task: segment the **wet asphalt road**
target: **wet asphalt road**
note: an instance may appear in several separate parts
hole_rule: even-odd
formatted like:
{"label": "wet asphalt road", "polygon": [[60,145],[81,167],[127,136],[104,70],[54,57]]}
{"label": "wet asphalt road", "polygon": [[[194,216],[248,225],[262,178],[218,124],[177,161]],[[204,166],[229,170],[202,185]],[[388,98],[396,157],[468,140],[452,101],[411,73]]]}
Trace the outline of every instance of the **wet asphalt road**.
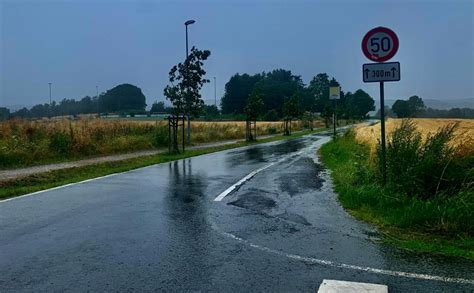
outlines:
{"label": "wet asphalt road", "polygon": [[[329,176],[315,155],[317,148],[330,138],[322,136],[309,137],[230,150],[148,167],[26,197],[0,202],[0,291],[182,291],[316,291],[323,279],[329,279],[386,284],[391,292],[474,292],[474,262],[401,251],[380,243],[378,234],[373,228],[352,218],[337,203]],[[213,201],[218,195],[252,171],[277,161],[274,165],[257,174],[219,202]],[[457,279],[448,281],[438,280],[439,276]]]}

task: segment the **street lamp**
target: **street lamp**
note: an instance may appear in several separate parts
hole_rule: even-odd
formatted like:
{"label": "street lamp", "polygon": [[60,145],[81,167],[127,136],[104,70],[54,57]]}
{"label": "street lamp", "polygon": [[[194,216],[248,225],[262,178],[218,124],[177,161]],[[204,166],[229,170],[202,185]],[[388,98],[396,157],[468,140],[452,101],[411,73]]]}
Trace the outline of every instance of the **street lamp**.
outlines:
{"label": "street lamp", "polygon": [[[195,20],[189,20],[184,23],[185,24],[186,38],[186,61],[185,63],[187,68],[188,50],[188,25],[195,23]],[[187,123],[188,127],[187,132],[187,139],[189,145],[191,142],[191,128],[190,117],[188,113],[187,118]],[[184,137],[184,125],[183,127],[183,139]],[[186,68],[186,74],[188,74],[188,70]],[[184,145],[184,138],[183,140],[183,147]]]}
{"label": "street lamp", "polygon": [[53,117],[52,116],[52,110],[51,108],[52,104],[51,91],[51,87],[52,83],[51,82],[47,83],[49,84],[49,118]]}
{"label": "street lamp", "polygon": [[186,32],[186,59],[188,56],[188,25],[190,25],[196,22],[194,21],[196,20],[189,20],[184,23],[185,24]]}
{"label": "street lamp", "polygon": [[96,94],[97,104],[98,118],[100,118],[100,107],[99,98],[98,91],[98,87],[96,84]]}
{"label": "street lamp", "polygon": [[217,107],[217,103],[216,92],[216,77],[214,77],[214,89],[215,103],[216,108]]}

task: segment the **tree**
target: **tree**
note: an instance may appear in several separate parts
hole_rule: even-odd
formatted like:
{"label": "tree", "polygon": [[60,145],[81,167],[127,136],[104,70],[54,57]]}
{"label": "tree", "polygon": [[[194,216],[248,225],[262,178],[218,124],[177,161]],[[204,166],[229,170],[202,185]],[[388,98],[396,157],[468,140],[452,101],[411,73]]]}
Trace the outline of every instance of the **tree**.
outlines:
{"label": "tree", "polygon": [[245,74],[240,75],[236,74],[230,78],[229,82],[226,83],[225,88],[225,93],[221,101],[222,114],[241,114],[245,112],[246,101],[247,99],[254,89],[256,83],[260,81],[264,77],[265,73],[253,75]]}
{"label": "tree", "polygon": [[411,117],[415,117],[419,114],[420,114],[426,110],[426,107],[422,99],[419,97],[415,95],[409,98],[408,101],[410,111],[410,115]]}
{"label": "tree", "polygon": [[286,97],[290,97],[300,90],[302,90],[304,85],[300,76],[293,75],[291,71],[282,69],[277,69],[265,74],[264,78],[255,85],[255,89],[259,91],[262,95],[264,100],[264,108],[265,112],[275,109],[281,118],[283,115],[283,104]]}
{"label": "tree", "polygon": [[165,111],[165,103],[162,101],[158,102],[154,102],[152,105],[151,110],[150,108],[150,113],[164,113]]}
{"label": "tree", "polygon": [[308,91],[309,99],[313,99],[311,105],[313,111],[322,113],[325,109],[326,105],[329,101],[329,84],[330,86],[329,76],[325,73],[320,73],[313,77],[308,86]]}
{"label": "tree", "polygon": [[213,119],[218,117],[220,113],[219,110],[216,105],[204,105],[203,112],[207,120],[208,119]]}
{"label": "tree", "polygon": [[350,119],[362,119],[366,118],[368,113],[375,110],[375,102],[369,94],[359,88],[353,95],[349,91],[345,97],[345,105],[346,117]]}
{"label": "tree", "polygon": [[393,112],[397,115],[398,118],[405,118],[410,117],[411,113],[410,112],[410,106],[408,102],[409,101],[401,100],[396,100],[392,107]]}
{"label": "tree", "polygon": [[300,104],[300,97],[299,95],[295,93],[289,98],[285,99],[285,101],[283,107],[283,112],[285,123],[285,135],[290,135],[291,133],[291,121],[295,118],[299,117],[301,113]]}
{"label": "tree", "polygon": [[207,60],[210,55],[210,50],[201,51],[192,46],[191,52],[184,62],[172,67],[169,73],[169,80],[171,84],[166,86],[164,90],[164,94],[171,102],[173,106],[175,115],[184,115],[188,117],[187,138],[188,145],[191,143],[191,127],[190,120],[191,116],[195,116],[201,113],[204,102],[201,97],[200,90],[204,84],[209,82],[209,80],[202,77],[206,74],[203,68],[203,61]]}
{"label": "tree", "polygon": [[8,108],[4,107],[0,107],[0,121],[7,120],[10,116],[10,110]]}
{"label": "tree", "polygon": [[396,100],[392,107],[392,110],[396,113],[398,118],[416,117],[417,115],[422,114],[425,110],[426,112],[426,107],[424,104],[423,100],[417,96],[411,96],[407,101],[403,100]]}
{"label": "tree", "polygon": [[12,117],[27,118],[31,117],[31,114],[29,110],[25,107],[15,112],[11,115]]}
{"label": "tree", "polygon": [[[385,107],[384,115],[386,118],[389,117],[393,118],[397,116],[396,115],[393,111],[389,106],[385,106],[384,109]],[[380,110],[382,109],[380,109],[376,112],[375,117],[376,117],[380,119],[381,117],[381,112]]]}
{"label": "tree", "polygon": [[[246,138],[251,141],[256,139],[256,121],[258,117],[261,113],[264,106],[262,95],[257,91],[255,91],[248,97],[245,108],[246,120]],[[252,130],[251,128],[252,122],[254,127],[254,135],[252,135]]]}
{"label": "tree", "polygon": [[146,98],[139,87],[129,84],[121,84],[109,90],[103,95],[100,98],[101,109],[103,108],[107,112],[122,112],[131,111],[144,112],[146,105]]}
{"label": "tree", "polygon": [[245,108],[245,112],[247,120],[250,120],[255,121],[261,113],[263,109],[264,105],[263,98],[261,94],[257,91],[254,91],[249,97],[247,100]]}

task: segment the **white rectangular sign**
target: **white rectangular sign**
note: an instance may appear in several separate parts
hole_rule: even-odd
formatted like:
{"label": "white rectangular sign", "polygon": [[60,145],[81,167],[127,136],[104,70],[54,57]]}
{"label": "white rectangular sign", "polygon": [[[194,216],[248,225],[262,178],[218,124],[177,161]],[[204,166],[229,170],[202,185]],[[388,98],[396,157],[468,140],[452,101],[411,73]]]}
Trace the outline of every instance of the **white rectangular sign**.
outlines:
{"label": "white rectangular sign", "polygon": [[376,63],[364,64],[362,71],[363,77],[363,81],[366,82],[399,81],[400,79],[400,62],[388,62],[386,63]]}

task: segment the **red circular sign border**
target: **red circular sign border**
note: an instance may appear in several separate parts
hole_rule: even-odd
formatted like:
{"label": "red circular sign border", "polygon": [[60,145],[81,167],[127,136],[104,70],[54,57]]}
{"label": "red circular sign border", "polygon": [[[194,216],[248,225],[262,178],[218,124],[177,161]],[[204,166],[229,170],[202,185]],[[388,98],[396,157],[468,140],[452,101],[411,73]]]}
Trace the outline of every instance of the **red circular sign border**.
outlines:
{"label": "red circular sign border", "polygon": [[[399,47],[399,43],[397,35],[390,29],[385,27],[376,27],[365,34],[361,44],[362,50],[365,56],[370,60],[377,62],[384,62],[392,58],[397,52]],[[387,55],[383,57],[379,57],[375,56],[368,52],[367,45],[369,38],[374,34],[380,32],[382,32],[387,34],[392,38],[394,45],[393,50]]]}

